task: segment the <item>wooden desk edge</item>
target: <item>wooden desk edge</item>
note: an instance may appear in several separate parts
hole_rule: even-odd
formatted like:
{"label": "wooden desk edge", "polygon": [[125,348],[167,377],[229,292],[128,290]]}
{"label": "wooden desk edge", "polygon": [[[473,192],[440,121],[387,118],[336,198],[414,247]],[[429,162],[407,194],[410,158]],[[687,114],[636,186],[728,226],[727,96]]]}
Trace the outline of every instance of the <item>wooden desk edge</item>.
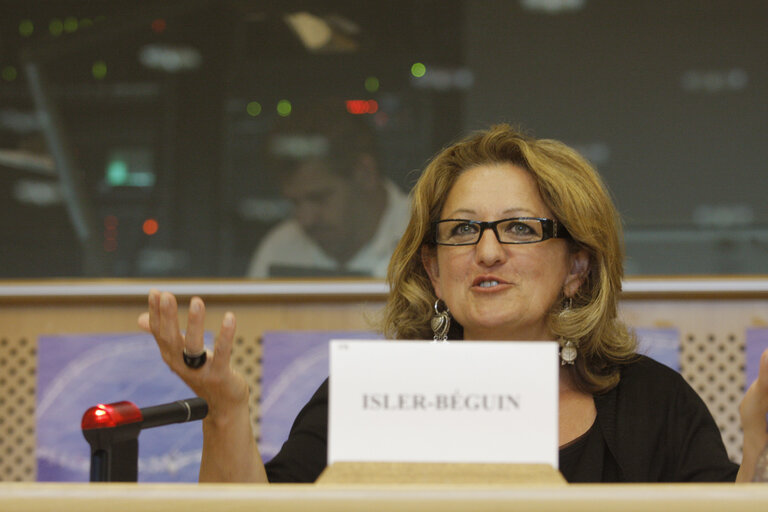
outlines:
{"label": "wooden desk edge", "polygon": [[653,509],[702,512],[727,510],[731,512],[759,510],[764,511],[768,500],[768,484],[609,484],[533,485],[352,485],[276,484],[272,485],[230,484],[131,484],[119,483],[99,484],[77,483],[0,483],[0,509],[6,512],[46,510],[71,511],[102,511],[107,507],[113,509],[130,506],[131,511],[147,511],[179,509],[189,512],[215,510],[252,511],[292,510],[333,511],[361,510],[365,506],[374,505],[377,510],[451,511],[456,510],[533,510],[616,511],[629,512]]}

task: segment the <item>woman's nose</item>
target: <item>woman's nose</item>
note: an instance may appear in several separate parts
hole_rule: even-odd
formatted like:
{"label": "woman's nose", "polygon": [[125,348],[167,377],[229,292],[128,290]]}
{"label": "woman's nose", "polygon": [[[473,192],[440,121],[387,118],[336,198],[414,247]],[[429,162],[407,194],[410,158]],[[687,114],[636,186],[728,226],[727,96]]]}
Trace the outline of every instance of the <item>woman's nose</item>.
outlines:
{"label": "woman's nose", "polygon": [[476,246],[476,258],[477,262],[486,266],[491,266],[505,260],[507,255],[505,246],[499,242],[497,237],[492,229],[486,229],[482,234],[479,241]]}

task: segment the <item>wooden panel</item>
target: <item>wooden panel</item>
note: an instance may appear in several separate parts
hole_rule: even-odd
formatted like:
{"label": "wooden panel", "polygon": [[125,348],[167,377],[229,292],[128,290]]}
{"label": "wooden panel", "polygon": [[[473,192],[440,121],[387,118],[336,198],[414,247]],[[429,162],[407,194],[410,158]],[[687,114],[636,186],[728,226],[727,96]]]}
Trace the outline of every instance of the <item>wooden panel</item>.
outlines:
{"label": "wooden panel", "polygon": [[34,481],[36,472],[35,457],[35,400],[36,338],[28,337],[10,338],[0,335],[0,480],[13,481]]}

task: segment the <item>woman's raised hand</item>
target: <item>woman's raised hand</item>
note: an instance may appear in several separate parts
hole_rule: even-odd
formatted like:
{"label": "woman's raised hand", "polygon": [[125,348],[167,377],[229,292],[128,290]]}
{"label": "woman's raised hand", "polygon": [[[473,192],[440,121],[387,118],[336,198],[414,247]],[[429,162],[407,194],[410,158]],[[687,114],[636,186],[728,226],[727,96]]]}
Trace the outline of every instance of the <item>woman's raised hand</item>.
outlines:
{"label": "woman's raised hand", "polygon": [[177,299],[170,293],[151,289],[148,299],[148,311],[140,315],[138,321],[140,328],[153,334],[164,361],[196,394],[207,401],[209,409],[209,419],[224,416],[240,407],[247,407],[249,391],[245,378],[230,367],[230,359],[235,329],[235,316],[230,311],[225,314],[218,334],[215,340],[213,352],[208,352],[206,361],[200,368],[191,368],[185,363],[183,354],[198,354],[204,351],[204,329],[205,305],[199,297],[193,297],[190,301],[186,331],[182,333],[179,326]]}
{"label": "woman's raised hand", "polygon": [[248,404],[249,390],[245,378],[230,367],[230,359],[235,329],[235,317],[231,312],[225,313],[212,353],[208,353],[204,364],[194,369],[185,363],[184,352],[191,355],[203,353],[204,347],[204,328],[205,306],[200,297],[193,297],[190,302],[186,332],[182,334],[178,321],[178,307],[176,299],[171,293],[151,290],[148,299],[149,311],[140,315],[138,321],[140,327],[154,336],[164,361],[197,395],[205,399],[208,404],[208,415],[203,421],[203,448],[200,469],[200,481],[215,482],[267,482],[267,477],[255,441],[251,427]]}

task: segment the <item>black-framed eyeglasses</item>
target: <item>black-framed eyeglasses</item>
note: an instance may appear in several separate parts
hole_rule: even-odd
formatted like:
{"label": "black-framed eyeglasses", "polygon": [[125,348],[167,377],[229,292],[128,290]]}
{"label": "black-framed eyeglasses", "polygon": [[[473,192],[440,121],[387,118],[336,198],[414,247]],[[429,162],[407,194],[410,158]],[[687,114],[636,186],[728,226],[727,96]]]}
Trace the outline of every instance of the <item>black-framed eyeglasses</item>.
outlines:
{"label": "black-framed eyeglasses", "polygon": [[506,244],[521,244],[536,243],[552,238],[565,238],[569,237],[567,230],[555,220],[546,218],[528,217],[515,217],[488,222],[463,219],[445,219],[433,223],[434,240],[436,244],[453,246],[474,245],[478,243],[486,229],[492,229],[499,243]]}

